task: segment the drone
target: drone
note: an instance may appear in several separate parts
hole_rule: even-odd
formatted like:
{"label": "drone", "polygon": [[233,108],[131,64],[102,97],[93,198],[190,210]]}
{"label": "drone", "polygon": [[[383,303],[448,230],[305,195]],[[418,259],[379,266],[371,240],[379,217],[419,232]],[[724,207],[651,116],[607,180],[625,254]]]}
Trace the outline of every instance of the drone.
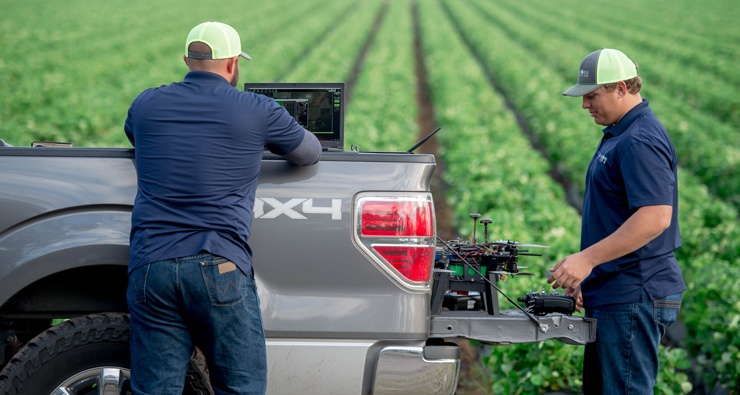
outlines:
{"label": "drone", "polygon": [[[519,265],[519,256],[542,256],[542,254],[530,252],[530,248],[549,248],[548,246],[536,244],[525,244],[510,240],[489,241],[488,227],[493,221],[487,217],[478,220],[482,215],[471,212],[470,217],[473,221],[473,231],[472,240],[460,238],[447,241],[437,238],[431,308],[433,314],[439,314],[443,308],[449,310],[483,310],[492,315],[499,315],[498,293],[528,315],[543,315],[554,312],[568,314],[575,312],[575,299],[571,296],[561,295],[556,293],[532,292],[517,300],[526,303],[526,308],[520,306],[497,286],[498,281],[504,281],[510,276],[532,276],[532,273],[520,271],[528,267]],[[476,230],[478,221],[484,226],[484,239],[482,243],[477,242]]]}

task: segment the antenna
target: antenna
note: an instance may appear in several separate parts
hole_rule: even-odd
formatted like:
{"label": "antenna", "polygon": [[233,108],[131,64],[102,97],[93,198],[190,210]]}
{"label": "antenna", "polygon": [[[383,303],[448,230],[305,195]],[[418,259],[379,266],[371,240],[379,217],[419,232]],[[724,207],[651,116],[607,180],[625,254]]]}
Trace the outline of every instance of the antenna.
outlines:
{"label": "antenna", "polygon": [[473,222],[473,243],[475,244],[477,243],[476,238],[476,231],[477,227],[476,220],[481,217],[481,214],[477,213],[470,213],[470,218],[472,218]]}
{"label": "antenna", "polygon": [[412,154],[414,150],[423,144],[441,129],[441,127],[439,127],[431,133],[423,138],[410,148],[407,152],[410,154]]}

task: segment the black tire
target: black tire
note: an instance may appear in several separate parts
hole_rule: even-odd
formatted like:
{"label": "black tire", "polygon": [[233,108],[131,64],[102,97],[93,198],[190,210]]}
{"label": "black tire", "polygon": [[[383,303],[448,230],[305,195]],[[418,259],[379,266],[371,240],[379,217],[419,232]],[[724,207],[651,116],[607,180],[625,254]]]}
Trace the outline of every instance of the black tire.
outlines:
{"label": "black tire", "polygon": [[[128,315],[120,313],[102,313],[73,318],[48,329],[37,336],[16,353],[0,373],[0,395],[51,395],[55,394],[102,395],[123,395],[132,393],[129,387],[129,372],[130,362],[129,339],[130,332]],[[202,355],[198,351],[191,360],[183,393],[189,395],[209,395],[213,393],[210,388],[207,371]]]}

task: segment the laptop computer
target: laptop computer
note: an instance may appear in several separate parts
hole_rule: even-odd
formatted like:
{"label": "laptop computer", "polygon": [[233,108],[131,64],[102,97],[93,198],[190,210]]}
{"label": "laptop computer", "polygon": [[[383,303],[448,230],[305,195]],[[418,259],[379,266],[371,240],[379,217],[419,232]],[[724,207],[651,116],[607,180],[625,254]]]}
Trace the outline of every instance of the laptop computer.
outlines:
{"label": "laptop computer", "polygon": [[290,83],[286,82],[278,83],[244,83],[244,90],[271,97],[288,110],[298,123],[318,137],[323,149],[327,151],[344,151],[344,117],[345,83]]}

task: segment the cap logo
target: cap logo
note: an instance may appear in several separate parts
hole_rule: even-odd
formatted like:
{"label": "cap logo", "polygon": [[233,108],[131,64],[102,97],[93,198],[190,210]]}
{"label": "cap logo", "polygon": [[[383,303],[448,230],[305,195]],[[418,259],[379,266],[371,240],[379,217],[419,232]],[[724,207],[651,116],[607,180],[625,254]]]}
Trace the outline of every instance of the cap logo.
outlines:
{"label": "cap logo", "polygon": [[586,78],[590,77],[589,76],[589,70],[581,69],[580,68],[579,77]]}

